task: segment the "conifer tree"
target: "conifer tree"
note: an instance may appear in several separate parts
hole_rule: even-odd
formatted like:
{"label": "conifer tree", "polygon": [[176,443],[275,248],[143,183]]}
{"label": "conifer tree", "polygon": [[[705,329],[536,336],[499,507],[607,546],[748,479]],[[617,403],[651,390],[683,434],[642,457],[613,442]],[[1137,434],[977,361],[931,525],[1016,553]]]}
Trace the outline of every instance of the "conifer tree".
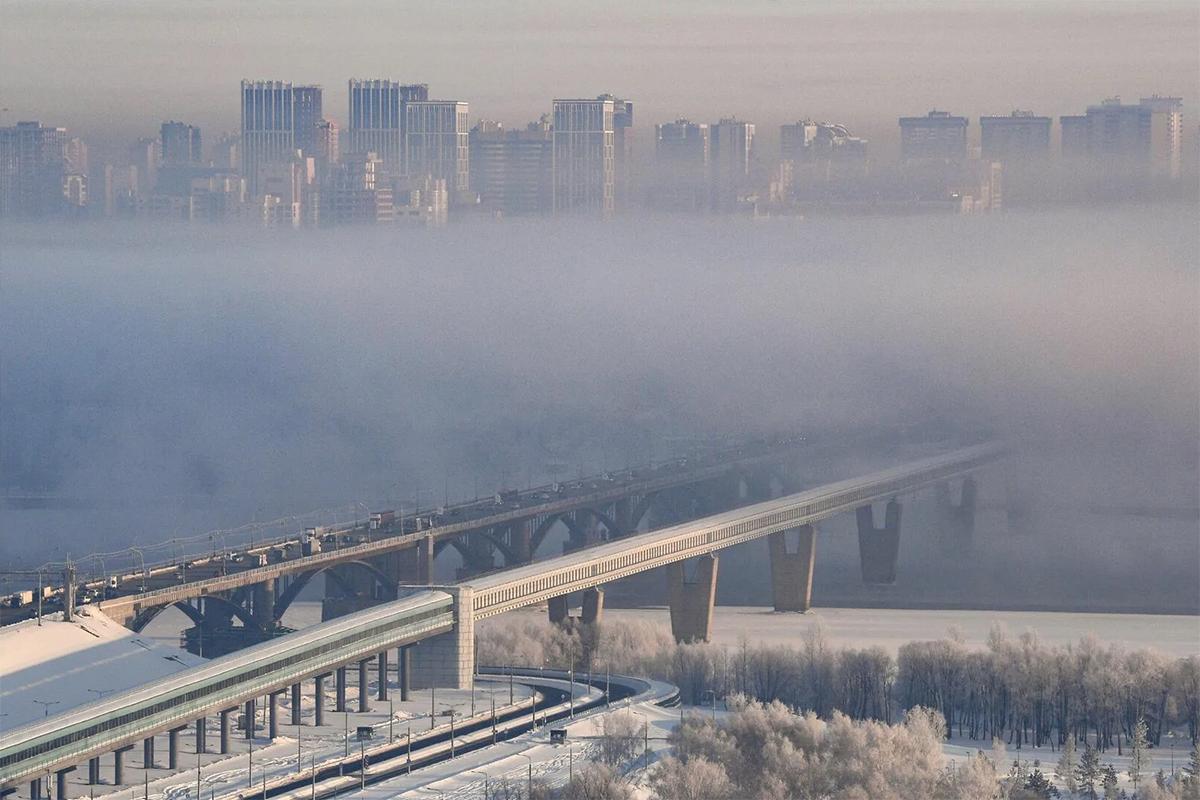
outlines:
{"label": "conifer tree", "polygon": [[1128,772],[1136,793],[1142,779],[1143,774],[1151,770],[1152,763],[1149,751],[1147,726],[1143,718],[1139,717],[1135,725],[1130,745],[1130,766]]}
{"label": "conifer tree", "polygon": [[1069,793],[1077,792],[1076,771],[1078,764],[1078,758],[1074,736],[1068,736],[1062,750],[1060,758],[1055,768],[1055,777]]}
{"label": "conifer tree", "polygon": [[1100,764],[1098,752],[1089,743],[1085,743],[1085,749],[1079,760],[1075,773],[1077,789],[1086,800],[1097,800],[1098,796],[1096,786],[1100,776]]}

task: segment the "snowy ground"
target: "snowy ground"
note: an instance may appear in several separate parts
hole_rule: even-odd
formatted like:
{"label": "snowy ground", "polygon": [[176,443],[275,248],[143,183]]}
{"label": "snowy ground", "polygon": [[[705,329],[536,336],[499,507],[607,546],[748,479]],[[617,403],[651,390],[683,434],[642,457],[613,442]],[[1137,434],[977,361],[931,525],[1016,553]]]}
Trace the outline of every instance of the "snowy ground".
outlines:
{"label": "snowy ground", "polygon": [[183,651],[126,629],[98,611],[84,607],[79,608],[75,621],[64,622],[60,613],[44,617],[41,625],[32,620],[0,628],[0,733],[57,713],[95,701],[111,693],[133,688],[199,664],[205,661]]}

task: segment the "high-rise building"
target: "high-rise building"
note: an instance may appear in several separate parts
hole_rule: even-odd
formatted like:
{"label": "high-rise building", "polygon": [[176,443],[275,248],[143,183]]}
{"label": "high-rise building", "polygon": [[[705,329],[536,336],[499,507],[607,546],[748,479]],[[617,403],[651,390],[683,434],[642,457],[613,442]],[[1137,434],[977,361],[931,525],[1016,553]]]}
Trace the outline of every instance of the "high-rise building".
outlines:
{"label": "high-rise building", "polygon": [[1119,97],[1108,98],[1098,105],[1089,106],[1084,115],[1061,116],[1063,157],[1069,159],[1086,161],[1097,170],[1134,176],[1150,175],[1172,179],[1179,178],[1182,149],[1182,99],[1175,97],[1161,97],[1156,95],[1142,100],[1136,105],[1122,104]]}
{"label": "high-rise building", "polygon": [[335,121],[324,119],[318,123],[314,150],[313,154],[319,171],[324,172],[329,166],[337,163],[340,157],[340,129]]}
{"label": "high-rise building", "polygon": [[336,224],[375,223],[388,223],[394,221],[394,194],[382,161],[376,154],[371,152],[363,154],[345,154],[337,167],[334,190],[331,198],[329,219]]}
{"label": "high-rise building", "polygon": [[1024,163],[1035,163],[1043,161],[1049,157],[1052,121],[1050,117],[1036,115],[1027,111],[1015,110],[1006,116],[981,116],[979,120],[981,129],[981,158],[986,161],[998,161],[1008,166]]}
{"label": "high-rise building", "polygon": [[792,124],[782,125],[780,129],[781,158],[799,164],[823,159],[865,162],[867,155],[868,140],[851,135],[844,124],[803,120]]}
{"label": "high-rise building", "polygon": [[181,122],[170,121],[162,123],[160,133],[160,149],[163,166],[173,167],[198,166],[202,163],[201,133],[198,127]]}
{"label": "high-rise building", "polygon": [[322,118],[322,89],[317,86],[294,86],[288,82],[243,80],[241,86],[242,140],[242,169],[251,197],[259,194],[259,173],[266,165],[291,162],[297,149],[306,155],[314,152],[319,122]]}
{"label": "high-rise building", "polygon": [[412,100],[404,103],[404,172],[410,178],[421,179],[427,176],[445,180],[451,197],[456,198],[469,191],[469,108],[467,102],[447,100]]}
{"label": "high-rise building", "polygon": [[548,213],[551,209],[553,168],[551,124],[547,115],[537,122],[530,123],[524,130],[505,130],[499,123],[483,120],[470,131],[470,186],[473,193],[478,195],[481,207],[486,211],[507,215]]}
{"label": "high-rise building", "polygon": [[710,127],[711,158],[712,164],[712,203],[716,210],[732,210],[738,206],[743,197],[751,189],[751,171],[755,125],[732,118],[725,118]]}
{"label": "high-rise building", "polygon": [[386,171],[394,177],[403,175],[405,103],[428,100],[428,86],[424,84],[402,84],[388,80],[365,80],[351,79],[349,83],[349,114],[346,133],[342,145],[343,153],[360,155],[374,151]]}
{"label": "high-rise building", "polygon": [[55,213],[64,208],[64,177],[67,173],[68,139],[66,128],[42,126],[39,122],[22,121],[12,127],[0,128],[0,217],[37,217]]}
{"label": "high-rise building", "polygon": [[[553,207],[556,212],[597,212],[603,215],[612,214],[617,206],[619,172],[623,183],[628,174],[626,158],[632,140],[627,132],[632,122],[632,102],[615,98],[611,95],[602,95],[596,99],[556,99],[553,103]],[[618,138],[618,122],[621,132]]]}
{"label": "high-rise building", "polygon": [[236,133],[226,133],[220,137],[213,146],[210,162],[213,167],[223,171],[228,170],[238,171],[241,167],[240,142],[240,136]]}
{"label": "high-rise building", "polygon": [[633,129],[633,102],[606,93],[599,98],[613,100],[614,203],[616,208],[621,209],[627,206],[631,194],[633,146],[634,142]]}
{"label": "high-rise building", "polygon": [[952,116],[948,112],[933,110],[923,117],[902,117],[899,121],[901,132],[901,157],[907,161],[940,161],[953,162],[964,161],[967,157],[967,129],[969,122],[965,117]]}
{"label": "high-rise building", "polygon": [[657,125],[655,129],[655,173],[650,193],[653,204],[657,207],[674,210],[698,210],[709,205],[708,195],[710,178],[711,144],[709,124],[694,123],[686,119],[678,119],[673,122]]}

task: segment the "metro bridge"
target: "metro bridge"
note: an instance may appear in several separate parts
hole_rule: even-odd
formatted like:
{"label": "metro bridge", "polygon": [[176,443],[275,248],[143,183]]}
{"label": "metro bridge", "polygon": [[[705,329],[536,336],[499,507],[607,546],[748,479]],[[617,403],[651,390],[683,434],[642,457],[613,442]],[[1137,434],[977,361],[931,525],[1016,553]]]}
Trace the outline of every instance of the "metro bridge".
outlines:
{"label": "metro bridge", "polygon": [[[465,687],[473,681],[475,620],[548,601],[551,619],[564,624],[589,624],[599,620],[603,604],[602,584],[640,572],[666,566],[669,583],[672,630],[678,640],[707,640],[711,628],[719,550],[757,538],[769,537],[775,610],[806,610],[810,604],[817,522],[851,510],[856,514],[863,580],[893,583],[900,538],[901,498],[931,486],[964,537],[973,529],[976,473],[1005,456],[1005,448],[995,443],[974,446],[584,549],[517,568],[501,570],[445,587],[410,587],[408,596],[245,649],[148,685],[17,728],[0,737],[0,795],[12,793],[22,780],[31,780],[31,797],[39,797],[42,777],[55,773],[62,798],[65,776],[84,760],[95,775],[102,755],[113,753],[118,766],[123,753],[142,740],[152,757],[153,734],[181,730],[196,722],[197,750],[203,750],[204,718],[220,714],[223,741],[228,735],[228,717],[244,704],[249,718],[259,697],[271,711],[270,737],[275,737],[276,697],[289,690],[298,699],[302,681],[313,680],[318,710],[325,707],[325,679],[336,677],[335,707],[346,708],[347,669],[358,666],[359,709],[367,707],[367,672],[373,662],[379,671],[381,696],[387,689],[387,653],[397,648],[402,698],[411,685]],[[577,622],[568,617],[567,595],[584,591],[583,615]],[[961,502],[950,503],[950,482],[962,480]],[[876,524],[873,504],[885,503],[882,527]],[[689,559],[698,563],[690,577],[684,565]],[[789,534],[799,542],[790,549]]]}

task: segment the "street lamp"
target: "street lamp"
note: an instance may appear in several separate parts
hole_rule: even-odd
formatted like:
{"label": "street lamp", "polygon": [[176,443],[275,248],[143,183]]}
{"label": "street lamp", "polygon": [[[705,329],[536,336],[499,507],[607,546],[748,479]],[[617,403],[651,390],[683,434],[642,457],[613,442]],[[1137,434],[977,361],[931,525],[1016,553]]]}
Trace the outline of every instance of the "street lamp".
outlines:
{"label": "street lamp", "polygon": [[466,770],[466,773],[482,775],[484,780],[484,787],[483,796],[484,800],[489,800],[489,777],[487,773],[481,770]]}
{"label": "street lamp", "polygon": [[33,702],[42,705],[44,709],[44,716],[47,717],[49,716],[49,708],[54,705],[60,704],[61,701],[57,700],[53,701],[49,701],[34,699]]}
{"label": "street lamp", "polygon": [[527,797],[532,798],[533,796],[533,778],[532,767],[533,761],[532,757],[522,752],[518,752],[517,755],[521,756],[527,759],[529,763],[528,770]]}

